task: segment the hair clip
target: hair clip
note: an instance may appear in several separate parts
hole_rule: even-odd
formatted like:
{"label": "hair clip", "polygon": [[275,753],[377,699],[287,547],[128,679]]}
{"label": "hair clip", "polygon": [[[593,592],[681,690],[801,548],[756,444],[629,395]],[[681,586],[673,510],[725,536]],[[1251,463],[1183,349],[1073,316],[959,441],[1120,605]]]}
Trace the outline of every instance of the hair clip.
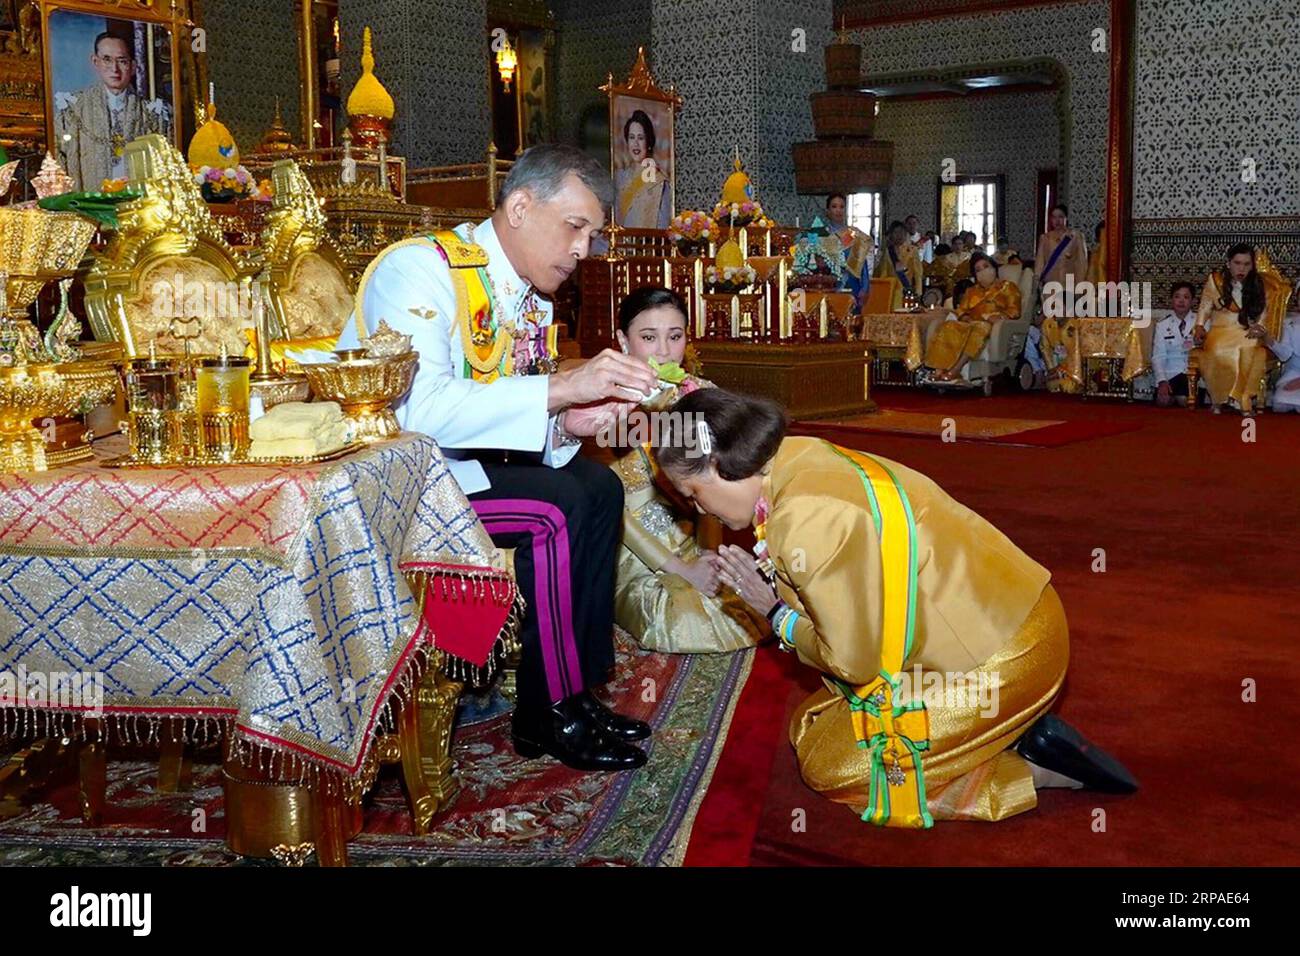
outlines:
{"label": "hair clip", "polygon": [[696,428],[698,444],[702,454],[707,455],[711,453],[712,449],[712,437],[706,421],[702,418],[696,418]]}

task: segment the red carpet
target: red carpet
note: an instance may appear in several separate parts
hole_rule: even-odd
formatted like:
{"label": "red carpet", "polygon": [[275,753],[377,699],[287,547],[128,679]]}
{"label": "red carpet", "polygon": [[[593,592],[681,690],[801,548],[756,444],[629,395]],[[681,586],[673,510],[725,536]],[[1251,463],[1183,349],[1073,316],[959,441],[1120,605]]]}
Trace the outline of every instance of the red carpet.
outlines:
{"label": "red carpet", "polygon": [[[1300,612],[1295,603],[1300,514],[1300,417],[1263,415],[1256,422],[1256,442],[1242,442],[1242,420],[1208,413],[1041,395],[1004,397],[946,396],[884,388],[875,398],[888,408],[1089,422],[1136,429],[1054,449],[943,443],[886,435],[837,438],[919,469],[1001,528],[1052,572],[1071,622],[1071,667],[1059,713],[1128,764],[1144,786],[1134,797],[1113,797],[1078,791],[1042,791],[1037,810],[996,824],[940,822],[928,832],[877,829],[804,786],[785,732],[792,708],[818,684],[814,672],[769,646],[760,649],[713,782],[695,823],[687,865],[1294,865],[1300,858],[1300,777],[1293,734],[1300,721]],[[1243,703],[1243,680],[1256,682],[1257,703]],[[1091,571],[1096,548],[1105,548],[1106,572]],[[1105,832],[1094,831],[1095,809],[1105,810]],[[792,825],[802,808],[807,823],[799,833]]]}

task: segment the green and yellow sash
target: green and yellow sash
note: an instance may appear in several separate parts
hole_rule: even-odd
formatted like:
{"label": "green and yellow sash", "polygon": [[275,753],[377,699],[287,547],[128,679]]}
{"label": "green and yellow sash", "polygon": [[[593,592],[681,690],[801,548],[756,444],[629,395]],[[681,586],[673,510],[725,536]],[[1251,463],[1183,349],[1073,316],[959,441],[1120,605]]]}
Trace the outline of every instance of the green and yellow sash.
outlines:
{"label": "green and yellow sash", "polygon": [[923,828],[934,826],[927,806],[921,754],[929,749],[928,717],[922,701],[915,699],[905,704],[896,703],[905,662],[911,650],[915,628],[918,562],[915,521],[908,498],[892,472],[882,462],[865,453],[831,446],[857,470],[868,498],[881,549],[883,581],[883,619],[880,675],[868,683],[856,687],[840,681],[835,682],[851,706],[851,717],[859,747],[870,751],[870,784],[868,806],[861,818],[878,825]]}

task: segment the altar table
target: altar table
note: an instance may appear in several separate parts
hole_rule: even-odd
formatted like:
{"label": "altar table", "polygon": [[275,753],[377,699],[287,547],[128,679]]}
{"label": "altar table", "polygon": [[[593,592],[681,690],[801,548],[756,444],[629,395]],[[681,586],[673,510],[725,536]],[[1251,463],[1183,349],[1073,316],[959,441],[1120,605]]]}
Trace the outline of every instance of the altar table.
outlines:
{"label": "altar table", "polygon": [[94,674],[102,683],[102,701],[41,699],[29,684],[13,699],[0,701],[0,729],[86,735],[86,723],[128,739],[159,739],[159,726],[180,727],[186,741],[223,737],[228,754],[254,767],[273,768],[274,779],[356,796],[357,783],[374,771],[373,745],[385,728],[396,729],[398,704],[411,697],[430,655],[440,657],[435,604],[476,602],[472,619],[506,650],[518,597],[512,578],[431,438],[408,433],[325,464],[113,469],[102,458],[36,474],[0,474],[0,674]]}

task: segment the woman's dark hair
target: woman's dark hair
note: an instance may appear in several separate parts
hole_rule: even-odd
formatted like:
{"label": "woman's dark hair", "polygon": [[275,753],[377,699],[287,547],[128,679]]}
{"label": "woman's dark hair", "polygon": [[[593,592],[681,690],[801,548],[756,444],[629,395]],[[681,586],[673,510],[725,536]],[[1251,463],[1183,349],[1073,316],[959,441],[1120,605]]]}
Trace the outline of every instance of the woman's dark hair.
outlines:
{"label": "woman's dark hair", "polygon": [[646,150],[647,156],[653,156],[656,141],[654,128],[649,116],[642,110],[636,109],[625,123],[623,132],[624,140],[628,138],[631,124],[635,122],[641,125],[646,137]]}
{"label": "woman's dark hair", "polygon": [[938,243],[935,247],[934,252],[935,256],[944,256],[950,254],[952,250],[951,246],[946,243]]}
{"label": "woman's dark hair", "polygon": [[988,255],[980,250],[972,254],[969,261],[970,275],[973,281],[976,277],[976,268],[981,261],[987,261],[992,267],[997,277],[998,271],[998,267],[996,262]]}
{"label": "woman's dark hair", "polygon": [[1096,226],[1094,230],[1094,242],[1100,242],[1101,234],[1105,228],[1105,222],[1101,221]]}
{"label": "woman's dark hair", "polygon": [[678,293],[665,287],[641,286],[631,291],[621,302],[618,315],[619,327],[626,335],[635,318],[646,310],[662,306],[672,306],[682,314],[684,318],[688,316],[686,303]]}
{"label": "woman's dark hair", "polygon": [[954,284],[953,295],[953,307],[958,308],[964,295],[975,283],[973,279],[961,279]]}
{"label": "woman's dark hair", "polygon": [[1069,215],[1067,205],[1059,203],[1052,206],[1049,210],[1049,215],[1050,212],[1059,210],[1067,220]]}
{"label": "woman's dark hair", "polygon": [[1229,308],[1234,302],[1232,291],[1232,278],[1227,264],[1238,255],[1247,254],[1251,257],[1252,263],[1251,270],[1242,282],[1242,301],[1238,317],[1239,324],[1244,328],[1257,321],[1263,314],[1266,301],[1266,295],[1263,281],[1257,270],[1255,263],[1255,248],[1248,243],[1238,243],[1229,247],[1225,256],[1225,266],[1221,272],[1219,282],[1221,296],[1219,304],[1220,308]]}
{"label": "woman's dark hair", "polygon": [[[734,393],[718,388],[695,390],[679,400],[668,417],[668,426],[661,430],[655,450],[656,458],[663,469],[681,475],[694,475],[706,471],[712,461],[723,480],[736,481],[753,476],[774,456],[784,437],[788,419],[782,407],[769,399]],[[698,421],[707,425],[711,450],[706,454],[700,449]]]}
{"label": "woman's dark hair", "polygon": [[1186,288],[1194,300],[1195,296],[1195,286],[1191,281],[1181,280],[1172,284],[1169,294],[1171,300],[1181,288]]}
{"label": "woman's dark hair", "polygon": [[847,197],[844,193],[834,192],[827,196],[825,206],[828,211],[832,201],[837,198],[841,199],[844,203],[847,210]]}

